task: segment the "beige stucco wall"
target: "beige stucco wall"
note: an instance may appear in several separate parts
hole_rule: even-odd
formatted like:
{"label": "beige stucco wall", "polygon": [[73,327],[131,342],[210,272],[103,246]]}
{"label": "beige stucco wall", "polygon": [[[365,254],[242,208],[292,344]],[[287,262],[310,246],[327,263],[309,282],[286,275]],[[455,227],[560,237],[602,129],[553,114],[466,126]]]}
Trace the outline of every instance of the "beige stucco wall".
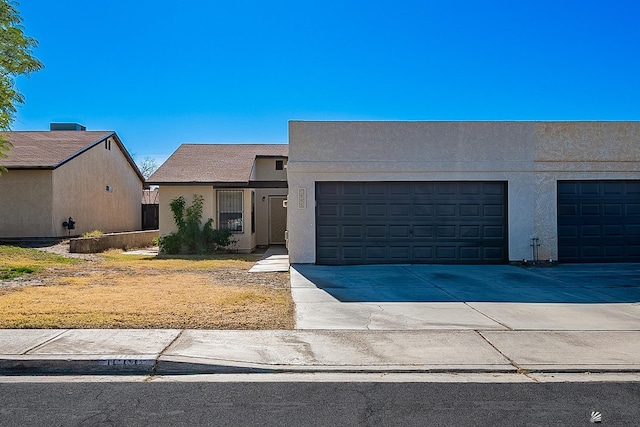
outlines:
{"label": "beige stucco wall", "polygon": [[[51,227],[55,236],[67,235],[67,231],[61,224],[70,216],[76,221],[76,229],[71,232],[77,235],[94,230],[106,232],[137,231],[141,229],[141,199],[143,184],[116,143],[112,140],[110,151],[103,144],[99,144],[76,157],[53,171],[52,181],[53,209],[51,220]],[[107,185],[113,188],[111,192],[106,190]]]}
{"label": "beige stucco wall", "polygon": [[[237,241],[233,248],[241,252],[251,252],[258,246],[268,245],[268,232],[269,228],[268,215],[268,196],[273,195],[287,196],[287,189],[236,189],[243,191],[243,208],[244,212],[243,219],[244,223],[243,233],[235,233],[232,238]],[[187,205],[191,203],[194,194],[199,194],[204,197],[203,222],[210,218],[214,220],[213,227],[217,228],[217,190],[210,186],[204,185],[200,186],[159,186],[159,208],[160,236],[177,231],[169,205],[174,198],[183,195],[187,201]],[[253,234],[251,227],[251,192],[255,192],[255,202],[256,228]],[[237,190],[235,189],[220,189],[224,190]],[[265,197],[264,202],[261,197]]]}
{"label": "beige stucco wall", "polygon": [[[251,180],[263,181],[276,180],[287,180],[287,171],[286,167],[287,161],[287,157],[280,157],[278,158],[256,158],[252,172]],[[285,166],[282,170],[276,170],[275,168],[276,160],[282,160]]]}
{"label": "beige stucco wall", "polygon": [[203,195],[203,223],[211,217],[214,221],[213,226],[216,227],[215,194],[212,186],[205,185],[195,186],[160,186],[158,195],[159,209],[159,218],[160,236],[166,235],[177,231],[170,207],[171,201],[180,196],[184,197],[188,206],[192,203],[194,194]]}
{"label": "beige stucco wall", "polygon": [[53,231],[51,226],[52,204],[52,170],[11,170],[0,175],[0,237],[51,237]]}
{"label": "beige stucco wall", "polygon": [[[289,162],[288,166],[289,196],[288,222],[290,259],[292,263],[315,263],[315,181],[422,181],[495,180],[508,182],[509,260],[531,259],[530,237],[540,237],[540,257],[557,259],[556,180],[575,179],[640,179],[640,123],[634,122],[385,122],[294,122],[289,123]],[[301,189],[306,197],[300,200]]]}

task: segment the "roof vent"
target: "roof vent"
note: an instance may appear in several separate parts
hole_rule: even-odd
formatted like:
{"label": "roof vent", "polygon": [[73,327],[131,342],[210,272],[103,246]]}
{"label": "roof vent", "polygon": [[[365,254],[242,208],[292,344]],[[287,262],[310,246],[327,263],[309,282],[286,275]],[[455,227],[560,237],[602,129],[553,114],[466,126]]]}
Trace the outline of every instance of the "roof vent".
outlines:
{"label": "roof vent", "polygon": [[86,131],[86,127],[81,125],[77,123],[50,123],[50,131]]}

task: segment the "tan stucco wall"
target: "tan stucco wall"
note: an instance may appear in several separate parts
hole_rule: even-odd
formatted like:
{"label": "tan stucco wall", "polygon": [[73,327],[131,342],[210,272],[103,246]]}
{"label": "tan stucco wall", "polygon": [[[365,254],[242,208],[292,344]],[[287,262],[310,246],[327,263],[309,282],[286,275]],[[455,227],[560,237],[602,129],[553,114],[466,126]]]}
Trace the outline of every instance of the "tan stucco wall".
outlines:
{"label": "tan stucco wall", "polygon": [[[55,236],[66,235],[67,231],[61,223],[71,216],[76,222],[76,229],[71,233],[79,235],[96,229],[105,232],[135,231],[141,229],[141,199],[143,184],[114,141],[112,141],[110,151],[102,143],[97,145],[53,171],[52,189],[53,199],[53,211],[51,226]],[[107,184],[112,188],[111,192],[106,190]]]}
{"label": "tan stucco wall", "polygon": [[[268,245],[268,232],[269,228],[268,217],[268,196],[273,195],[287,196],[287,189],[236,189],[243,191],[244,226],[243,233],[235,233],[232,238],[237,241],[233,249],[243,252],[252,252],[257,246]],[[217,190],[210,186],[204,185],[200,186],[159,186],[159,208],[160,236],[176,231],[174,220],[169,205],[172,200],[180,195],[184,196],[189,206],[195,193],[204,196],[203,222],[210,218],[214,218],[213,226],[217,229]],[[251,192],[255,192],[256,233],[251,232]],[[261,197],[265,197],[264,202]]]}
{"label": "tan stucco wall", "polygon": [[[281,157],[279,158],[257,158],[254,164],[254,168],[252,172],[251,180],[259,180],[263,181],[274,180],[287,180],[287,168],[286,170],[287,161],[287,157]],[[284,166],[283,170],[276,170],[275,168],[276,160],[283,160]]]}
{"label": "tan stucco wall", "polygon": [[160,237],[177,231],[170,207],[171,201],[180,196],[184,197],[188,206],[192,204],[194,194],[203,195],[203,222],[206,222],[211,217],[214,221],[213,226],[216,227],[215,194],[213,187],[205,185],[199,186],[160,186],[158,195],[159,209],[159,217]]}
{"label": "tan stucco wall", "polygon": [[[380,181],[495,180],[508,182],[508,200],[509,260],[531,259],[530,238],[540,237],[540,257],[557,259],[556,180],[577,179],[640,179],[640,122],[634,122],[321,122],[294,122],[289,123],[289,153],[288,176],[290,193],[288,214],[289,250],[291,263],[315,263],[315,181]],[[299,189],[304,189],[306,200],[299,200]]]}
{"label": "tan stucco wall", "polygon": [[52,204],[52,170],[11,170],[0,175],[0,237],[51,237],[53,231],[51,226]]}

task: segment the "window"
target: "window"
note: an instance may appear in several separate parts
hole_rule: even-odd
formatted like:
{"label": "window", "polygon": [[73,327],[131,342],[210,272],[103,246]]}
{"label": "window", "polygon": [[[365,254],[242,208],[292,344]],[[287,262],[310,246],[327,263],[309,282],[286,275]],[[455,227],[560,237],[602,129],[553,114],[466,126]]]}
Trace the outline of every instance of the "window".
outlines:
{"label": "window", "polygon": [[276,160],[276,162],[275,166],[276,170],[283,170],[284,168],[284,161],[282,160]]}
{"label": "window", "polygon": [[221,190],[217,192],[218,204],[218,229],[226,229],[238,233],[243,233],[243,190]]}

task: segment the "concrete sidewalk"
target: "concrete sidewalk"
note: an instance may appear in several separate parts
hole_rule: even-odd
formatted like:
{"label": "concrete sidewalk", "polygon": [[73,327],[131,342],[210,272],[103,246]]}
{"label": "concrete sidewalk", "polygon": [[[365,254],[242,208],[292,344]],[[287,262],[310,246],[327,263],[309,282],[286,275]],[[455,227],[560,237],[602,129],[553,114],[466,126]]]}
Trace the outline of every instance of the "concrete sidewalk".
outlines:
{"label": "concrete sidewalk", "polygon": [[261,259],[248,271],[254,273],[271,272],[285,272],[289,271],[289,259],[288,252],[285,246],[281,245],[271,245],[265,252]]}
{"label": "concrete sidewalk", "polygon": [[500,331],[492,330],[354,331],[321,330],[309,331],[132,330],[0,330],[0,375],[93,374],[146,374],[153,375],[228,373],[338,373],[342,372],[409,373],[505,373],[542,372],[548,373],[597,372],[640,372],[640,331]]}

